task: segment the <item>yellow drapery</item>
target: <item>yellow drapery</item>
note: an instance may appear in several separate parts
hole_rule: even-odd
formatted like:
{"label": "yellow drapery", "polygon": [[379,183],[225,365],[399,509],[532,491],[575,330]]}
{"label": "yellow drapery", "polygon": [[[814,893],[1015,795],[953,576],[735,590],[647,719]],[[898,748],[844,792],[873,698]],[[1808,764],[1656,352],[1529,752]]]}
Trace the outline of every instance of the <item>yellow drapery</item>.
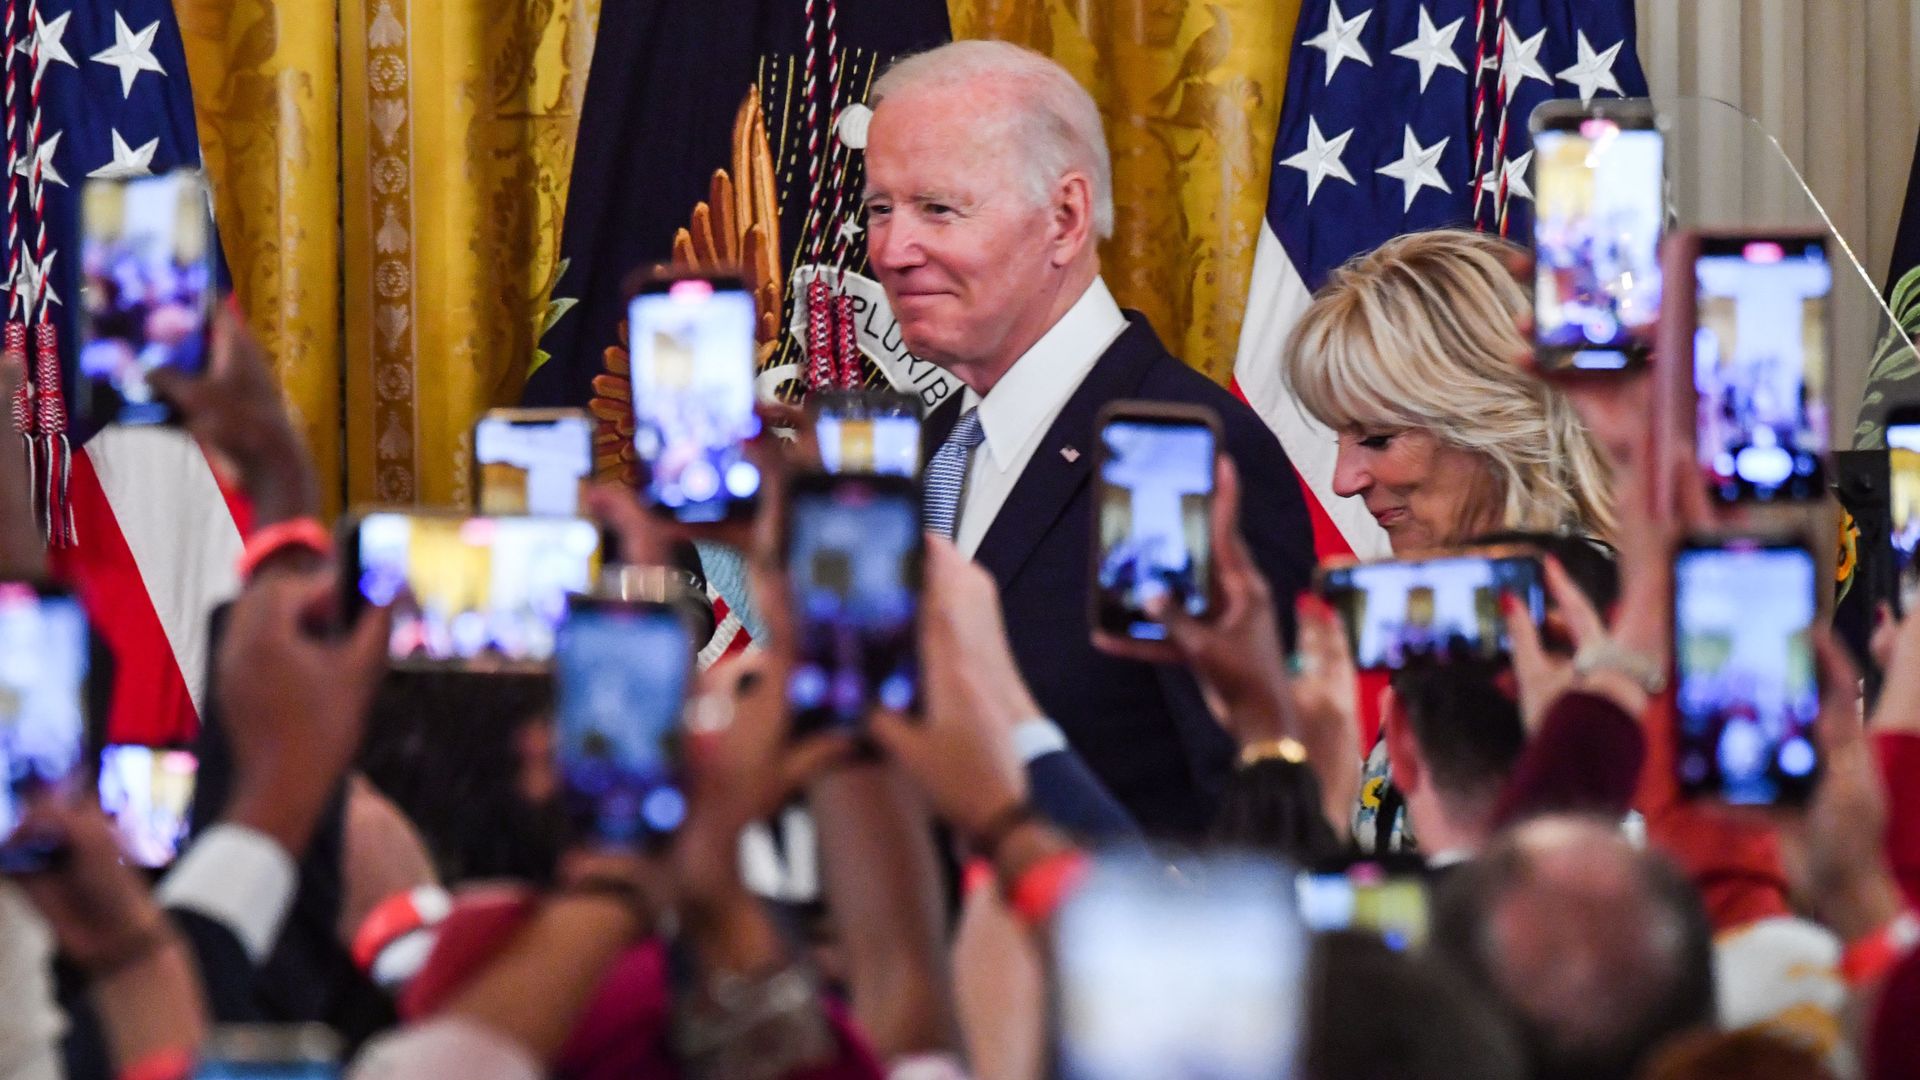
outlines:
{"label": "yellow drapery", "polygon": [[954,35],[1012,40],[1053,57],[1074,73],[1100,104],[1113,157],[1116,216],[1115,236],[1103,246],[1103,273],[1122,305],[1143,311],[1169,347],[1186,361],[1224,384],[1231,375],[1256,241],[1263,216],[1272,149],[1299,2],[1295,0],[948,0]]}
{"label": "yellow drapery", "polygon": [[329,508],[377,502],[458,505],[468,498],[471,422],[486,407],[517,402],[557,255],[559,229],[599,0],[530,0],[510,5],[470,3],[415,4],[408,0],[176,0],[194,83],[196,111],[226,249],[248,321],[262,334],[327,481]]}
{"label": "yellow drapery", "polygon": [[597,5],[586,0],[531,0],[509,5],[467,3],[413,4],[408,0],[339,0],[346,294],[347,486],[353,500],[464,506],[470,487],[470,426],[480,410],[517,401],[534,343],[539,309],[552,270]]}
{"label": "yellow drapery", "polygon": [[281,4],[270,0],[175,0],[189,67],[205,166],[213,183],[217,217],[241,309],[269,352],[288,401],[321,470],[330,511],[338,509],[342,433],[340,309],[338,88],[332,3]]}

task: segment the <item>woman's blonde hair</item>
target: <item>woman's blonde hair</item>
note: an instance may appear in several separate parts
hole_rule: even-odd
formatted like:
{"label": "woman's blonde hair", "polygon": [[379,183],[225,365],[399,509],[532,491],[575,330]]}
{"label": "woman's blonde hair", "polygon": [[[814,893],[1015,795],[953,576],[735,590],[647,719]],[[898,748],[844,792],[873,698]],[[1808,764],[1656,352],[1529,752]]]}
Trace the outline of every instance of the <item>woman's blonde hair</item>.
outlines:
{"label": "woman's blonde hair", "polygon": [[1504,529],[1536,531],[1570,530],[1608,538],[1614,525],[1607,466],[1570,404],[1559,392],[1517,365],[1530,346],[1515,324],[1530,302],[1507,265],[1516,248],[1484,233],[1438,229],[1398,237],[1336,269],[1290,335],[1283,356],[1283,374],[1294,396],[1320,421],[1337,430],[1427,430],[1443,443],[1483,457],[1500,498]]}

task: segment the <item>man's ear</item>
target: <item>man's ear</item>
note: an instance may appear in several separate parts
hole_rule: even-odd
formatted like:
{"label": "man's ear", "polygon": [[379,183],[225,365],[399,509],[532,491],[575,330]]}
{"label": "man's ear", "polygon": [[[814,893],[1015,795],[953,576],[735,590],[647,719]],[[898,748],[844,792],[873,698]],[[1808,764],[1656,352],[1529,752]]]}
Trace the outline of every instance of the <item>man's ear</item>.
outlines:
{"label": "man's ear", "polygon": [[1381,698],[1381,715],[1388,753],[1390,775],[1395,786],[1405,793],[1417,791],[1424,779],[1424,761],[1421,756],[1402,702],[1390,687],[1383,691]]}
{"label": "man's ear", "polygon": [[1091,179],[1077,171],[1068,171],[1055,186],[1050,203],[1050,227],[1051,263],[1057,267],[1065,267],[1077,261],[1088,247],[1098,242],[1093,216],[1093,193]]}

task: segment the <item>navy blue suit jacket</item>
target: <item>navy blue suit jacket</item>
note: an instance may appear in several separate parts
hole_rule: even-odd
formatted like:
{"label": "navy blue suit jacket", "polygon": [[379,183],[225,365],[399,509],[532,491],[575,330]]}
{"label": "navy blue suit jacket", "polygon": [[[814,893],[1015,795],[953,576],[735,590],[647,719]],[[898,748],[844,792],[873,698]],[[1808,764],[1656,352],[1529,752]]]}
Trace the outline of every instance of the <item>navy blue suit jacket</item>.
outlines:
{"label": "navy blue suit jacket", "polygon": [[[1042,440],[974,554],[997,581],[1014,655],[1040,706],[1061,728],[1078,754],[1149,835],[1192,838],[1206,829],[1231,766],[1234,747],[1206,707],[1196,682],[1185,669],[1120,659],[1095,650],[1091,640],[1089,597],[1093,507],[1091,478],[1099,410],[1113,400],[1139,400],[1204,405],[1220,417],[1225,451],[1237,465],[1242,488],[1241,527],[1256,560],[1268,578],[1290,638],[1293,596],[1306,585],[1315,560],[1311,524],[1296,473],[1272,432],[1246,404],[1170,354],[1141,315],[1129,311],[1127,327],[1085,377]],[[922,431],[926,460],[945,438],[960,416],[960,394],[928,416]]]}

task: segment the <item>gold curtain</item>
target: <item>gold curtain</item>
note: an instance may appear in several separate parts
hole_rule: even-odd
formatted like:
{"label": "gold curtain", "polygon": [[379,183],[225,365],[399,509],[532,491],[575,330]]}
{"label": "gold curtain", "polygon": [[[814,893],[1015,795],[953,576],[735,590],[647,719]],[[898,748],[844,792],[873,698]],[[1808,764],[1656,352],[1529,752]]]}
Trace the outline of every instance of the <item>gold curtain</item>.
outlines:
{"label": "gold curtain", "polygon": [[599,0],[527,0],[511,5],[471,3],[415,4],[408,0],[175,0],[190,65],[202,145],[241,306],[266,345],[323,473],[330,512],[365,502],[459,505],[468,498],[471,423],[484,408],[517,402],[557,259],[560,223]]}
{"label": "gold curtain", "polygon": [[347,489],[352,501],[465,505],[470,487],[470,425],[482,409],[518,402],[558,248],[560,222],[598,6],[597,0],[526,0],[513,4],[450,3],[413,5],[409,0],[339,0],[344,208]]}
{"label": "gold curtain", "polygon": [[1230,378],[1266,193],[1272,151],[1299,0],[948,0],[954,36],[1007,39],[1050,55],[1071,70],[1100,104],[1113,157],[1116,216],[1115,236],[1103,246],[1103,273],[1122,305],[1144,312],[1171,350],[1222,383]]}
{"label": "gold curtain", "polygon": [[332,3],[283,4],[268,0],[175,0],[189,67],[204,161],[213,184],[218,220],[242,310],[272,357],[287,399],[319,464],[330,511],[338,509],[342,432],[340,315],[338,87]]}

